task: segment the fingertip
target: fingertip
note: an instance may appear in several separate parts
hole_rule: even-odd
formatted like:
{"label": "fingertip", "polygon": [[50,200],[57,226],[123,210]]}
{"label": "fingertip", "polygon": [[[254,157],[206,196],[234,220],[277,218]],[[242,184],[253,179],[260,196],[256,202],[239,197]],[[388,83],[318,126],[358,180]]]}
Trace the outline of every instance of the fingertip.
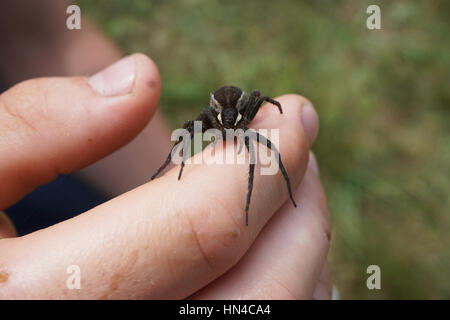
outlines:
{"label": "fingertip", "polygon": [[295,112],[295,114],[299,113],[302,126],[308,139],[309,146],[312,146],[317,137],[319,129],[319,118],[318,114],[313,105],[308,99],[298,94],[285,94],[274,99],[280,102],[283,108],[283,115],[287,115],[292,116]]}
{"label": "fingertip", "polygon": [[[309,101],[300,95],[296,94],[286,94],[275,98],[282,106],[283,110],[283,115],[279,114],[277,109],[272,106],[268,103],[264,105],[257,114],[254,121],[251,123],[251,127],[257,129],[279,129],[279,141],[271,141],[278,147],[283,162],[289,175],[293,191],[298,187],[307,167],[309,152],[309,139],[306,132],[303,128],[302,123],[302,106]],[[284,189],[284,181],[279,178],[279,187]],[[269,140],[274,137],[268,136]]]}
{"label": "fingertip", "polygon": [[[93,130],[98,131],[101,126],[103,132],[108,131],[107,135],[109,140],[114,140],[115,147],[124,145],[138,134],[148,123],[155,113],[159,100],[161,88],[160,74],[156,65],[148,56],[140,53],[136,53],[121,59],[88,79],[88,83],[96,90],[96,95],[88,97],[84,103],[92,108],[90,120],[96,124]],[[103,79],[113,84],[106,84],[106,90],[102,89],[103,85],[95,85],[97,78]],[[132,81],[128,90],[117,90],[117,88],[128,88],[122,83],[126,83],[131,77]],[[111,94],[111,90],[107,87],[114,89],[113,92],[118,92],[118,94]],[[95,89],[96,86],[101,89]],[[117,70],[114,72],[110,70]]]}
{"label": "fingertip", "polygon": [[301,118],[304,129],[309,141],[309,145],[312,146],[318,134],[319,126],[319,118],[317,113],[313,106],[309,101],[305,101],[302,105]]}
{"label": "fingertip", "polygon": [[159,100],[161,89],[161,82],[158,68],[151,58],[141,53],[136,53],[130,56],[134,59],[136,74],[136,78],[131,93],[131,98],[136,99],[136,108],[142,109],[140,116],[147,123],[153,115],[156,110]]}
{"label": "fingertip", "polygon": [[309,169],[315,174],[318,176],[320,176],[320,173],[318,165],[317,160],[313,152],[311,150],[309,154],[308,169]]}
{"label": "fingertip", "polygon": [[159,98],[160,91],[161,87],[161,82],[159,70],[157,66],[153,60],[147,56],[141,53],[136,53],[132,55],[136,65],[136,79],[137,81],[136,86],[133,91],[141,89],[147,90],[151,93]]}
{"label": "fingertip", "polygon": [[159,99],[160,91],[160,77],[158,69],[154,62],[148,57],[142,54],[136,53],[122,58],[109,66],[89,77],[86,81],[95,93],[94,99],[100,97],[102,105],[106,105],[106,109],[101,107],[102,111],[113,109],[117,114],[121,114],[126,116],[130,113],[139,113],[139,119],[143,119],[147,120],[154,112]]}

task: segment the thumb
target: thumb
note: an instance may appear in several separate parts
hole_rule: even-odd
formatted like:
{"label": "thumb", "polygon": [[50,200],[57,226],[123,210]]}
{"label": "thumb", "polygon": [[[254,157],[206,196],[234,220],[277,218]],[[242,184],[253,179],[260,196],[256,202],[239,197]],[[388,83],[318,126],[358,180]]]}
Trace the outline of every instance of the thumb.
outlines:
{"label": "thumb", "polygon": [[39,185],[50,181],[59,174],[66,174],[82,168],[103,157],[125,144],[139,133],[143,129],[154,113],[160,95],[160,80],[157,68],[151,60],[142,54],[136,54],[122,59],[104,70],[89,78],[84,77],[64,78],[40,78],[22,82],[0,95],[0,182],[0,209],[11,205],[28,192]]}

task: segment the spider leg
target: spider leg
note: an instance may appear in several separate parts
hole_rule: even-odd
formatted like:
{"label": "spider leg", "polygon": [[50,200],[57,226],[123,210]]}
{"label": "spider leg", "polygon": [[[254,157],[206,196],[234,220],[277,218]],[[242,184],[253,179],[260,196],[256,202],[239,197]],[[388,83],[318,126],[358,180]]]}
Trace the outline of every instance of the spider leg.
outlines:
{"label": "spider leg", "polygon": [[153,180],[168,166],[171,161],[172,157],[172,152],[177,145],[182,141],[181,137],[176,141],[172,147],[170,152],[169,153],[169,154],[162,166],[157,170],[155,174],[152,175],[151,180]]}
{"label": "spider leg", "polygon": [[250,155],[249,175],[248,186],[248,191],[246,201],[245,214],[246,214],[245,218],[246,226],[248,226],[248,214],[250,203],[253,186],[254,175],[255,163],[255,156],[254,152],[253,147],[250,147],[250,141],[249,136],[245,136],[245,145]]}
{"label": "spider leg", "polygon": [[264,144],[265,145],[276,153],[275,158],[277,159],[279,166],[281,172],[286,182],[287,187],[289,195],[290,198],[295,208],[297,206],[293,198],[290,182],[290,180],[286,170],[282,162],[281,157],[281,156],[278,150],[273,144],[270,140],[265,137],[257,132],[255,132],[257,137],[257,141]]}
{"label": "spider leg", "polygon": [[247,124],[252,120],[254,116],[252,118],[253,110],[254,110],[257,103],[257,101],[260,96],[260,92],[256,90],[252,91],[249,97],[245,106],[241,112],[244,120],[244,123]]}
{"label": "spider leg", "polygon": [[[209,129],[213,127],[218,127],[218,123],[214,115],[210,109],[208,108],[204,108],[200,114],[196,119],[196,121],[202,121],[202,133]],[[180,169],[178,177],[178,180],[180,180],[182,175],[185,164],[186,156],[184,153],[184,147],[181,152],[182,154],[182,160]],[[191,136],[191,141],[194,135],[194,121],[191,120],[192,124],[188,124],[187,128],[190,132]]]}
{"label": "spider leg", "polygon": [[[166,159],[162,166],[161,166],[151,178],[151,180],[155,179],[170,163],[172,159],[172,152],[183,139],[184,138],[180,136],[176,142],[175,142],[170,151],[169,154]],[[190,131],[192,137],[193,133],[193,128],[194,122],[193,120],[189,120],[188,122],[187,120],[183,126],[183,128],[188,129],[188,131]]]}
{"label": "spider leg", "polygon": [[[183,128],[188,130],[190,134],[191,140],[194,135],[194,121],[202,121],[202,132],[203,132],[212,127],[212,120],[215,120],[213,114],[208,108],[204,108],[199,116],[194,120],[189,120],[184,123]],[[170,163],[172,159],[172,152],[177,145],[183,140],[181,136],[174,144],[168,156],[163,164],[156,172],[151,178],[151,180],[155,179]],[[185,155],[182,149],[182,161],[180,171],[178,176],[178,180],[180,180],[185,164]]]}
{"label": "spider leg", "polygon": [[256,115],[260,108],[264,102],[268,102],[278,107],[280,114],[283,114],[281,104],[277,101],[267,96],[261,96],[259,97],[258,97],[250,109],[250,119],[253,119]]}
{"label": "spider leg", "polygon": [[245,134],[244,131],[237,130],[234,132],[238,132],[237,141],[238,139],[238,155],[240,154],[243,148],[245,138]]}
{"label": "spider leg", "polygon": [[[209,126],[204,131],[208,129],[213,128],[220,129],[221,125],[218,121],[216,117],[210,109],[206,108],[202,111],[207,121],[209,121]],[[214,141],[212,141],[211,146],[212,148],[216,148],[215,147],[219,141],[224,140],[225,134],[224,130],[220,136],[214,136]]]}
{"label": "spider leg", "polygon": [[214,128],[218,129],[222,127],[221,126],[216,117],[213,113],[210,108],[204,108],[201,113],[197,119],[197,120],[201,120],[203,123],[203,132],[211,128]]}
{"label": "spider leg", "polygon": [[182,160],[180,169],[178,177],[178,181],[179,179],[180,181],[182,174],[185,164],[185,159],[186,161],[185,157],[186,155],[184,153],[184,149],[183,147],[181,151],[182,155]]}
{"label": "spider leg", "polygon": [[260,108],[264,102],[268,102],[278,107],[280,114],[282,114],[283,113],[281,105],[279,102],[267,96],[261,96],[259,91],[254,90],[249,97],[246,107],[244,109],[243,117],[245,120],[246,124],[250,123],[256,115]]}
{"label": "spider leg", "polygon": [[282,108],[280,103],[277,101],[267,96],[262,96],[258,98],[261,102],[261,105],[264,102],[268,102],[278,107],[280,114],[283,114]]}

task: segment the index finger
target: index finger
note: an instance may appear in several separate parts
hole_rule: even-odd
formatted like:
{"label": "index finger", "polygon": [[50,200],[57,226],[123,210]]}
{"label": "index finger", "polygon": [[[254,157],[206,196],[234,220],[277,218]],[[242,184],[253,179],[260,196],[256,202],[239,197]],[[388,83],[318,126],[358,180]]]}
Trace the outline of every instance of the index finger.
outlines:
{"label": "index finger", "polygon": [[[16,294],[25,294],[30,297],[113,298],[185,298],[221,275],[238,261],[254,241],[261,229],[274,213],[288,198],[285,182],[280,173],[264,176],[256,174],[250,212],[252,219],[250,225],[246,228],[244,218],[245,197],[247,193],[248,165],[208,165],[203,163],[187,165],[182,179],[177,181],[178,167],[174,168],[161,178],[133,190],[73,219],[18,240],[11,239],[1,247],[0,266],[11,272],[6,290],[17,290]],[[262,108],[252,125],[256,128],[280,128],[279,149],[294,190],[298,186],[306,169],[308,158],[308,139],[301,123],[301,109],[306,100],[298,95],[285,95],[277,100],[282,104],[284,113],[280,115],[277,109],[268,105]],[[67,274],[63,272],[71,263],[80,266],[83,273],[84,290],[67,290],[66,285]],[[224,148],[235,148],[228,144]],[[37,272],[36,261],[40,261]],[[3,293],[0,286],[0,298]]]}

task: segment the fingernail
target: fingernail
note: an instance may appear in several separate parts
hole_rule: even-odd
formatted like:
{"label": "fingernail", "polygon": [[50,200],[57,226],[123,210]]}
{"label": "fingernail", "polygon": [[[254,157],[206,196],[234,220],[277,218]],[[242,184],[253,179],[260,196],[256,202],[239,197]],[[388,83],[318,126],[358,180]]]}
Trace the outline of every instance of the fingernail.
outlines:
{"label": "fingernail", "polygon": [[320,174],[318,164],[315,156],[310,150],[308,164],[308,168],[312,171],[318,176],[320,176]]}
{"label": "fingernail", "polygon": [[127,56],[118,61],[92,76],[88,80],[88,82],[93,89],[104,96],[111,96],[124,95],[130,92],[132,88],[135,77],[135,67],[134,58],[131,56]]}
{"label": "fingernail", "polygon": [[311,147],[314,142],[317,136],[318,132],[318,128],[319,124],[318,115],[316,111],[312,105],[308,102],[305,102],[302,107],[301,114],[301,116],[303,127],[308,138],[309,144]]}

